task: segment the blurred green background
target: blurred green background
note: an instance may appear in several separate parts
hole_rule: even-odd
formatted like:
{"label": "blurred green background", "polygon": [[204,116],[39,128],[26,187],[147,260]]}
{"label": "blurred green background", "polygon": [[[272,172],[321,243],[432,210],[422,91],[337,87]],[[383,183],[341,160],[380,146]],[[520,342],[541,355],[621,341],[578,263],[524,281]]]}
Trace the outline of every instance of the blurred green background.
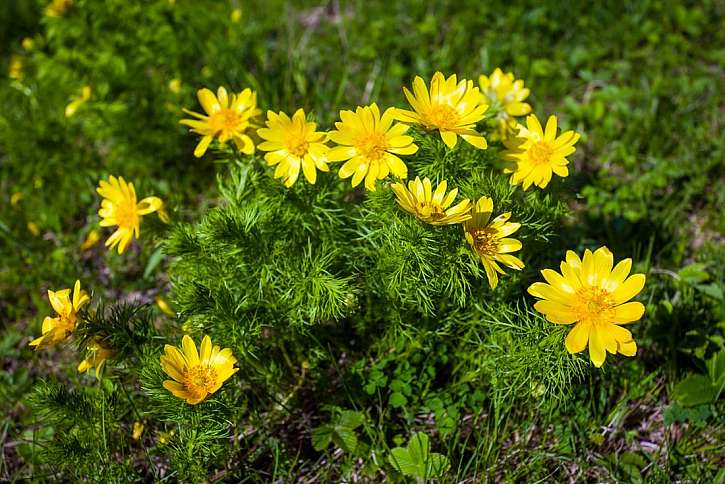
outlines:
{"label": "blurred green background", "polygon": [[[135,182],[139,194],[163,196],[177,220],[194,221],[219,198],[215,178],[228,172],[227,164],[192,157],[195,141],[178,122],[182,107],[197,109],[196,90],[202,87],[255,88],[261,109],[313,111],[322,126],[329,127],[341,110],[374,101],[383,106],[405,106],[401,90],[416,74],[428,78],[437,70],[473,79],[498,67],[515,73],[531,90],[529,101],[540,119],[552,114],[582,134],[564,192],[573,214],[569,224],[579,246],[606,244],[616,253],[630,254],[649,270],[647,316],[637,327],[639,356],[587,376],[573,400],[539,413],[535,404],[512,409],[493,440],[455,464],[459,480],[483,471],[494,479],[547,478],[549,468],[560,479],[606,481],[671,480],[723,482],[722,384],[725,380],[723,274],[724,270],[725,140],[722,129],[725,77],[725,4],[717,1],[688,2],[666,1],[601,2],[350,1],[82,0],[58,2],[50,12],[45,1],[17,0],[0,4],[0,119],[0,396],[0,443],[3,447],[0,481],[36,476],[27,445],[36,435],[26,397],[36,380],[52,375],[60,381],[78,377],[49,361],[42,362],[26,346],[46,311],[46,289],[69,286],[76,278],[91,280],[109,298],[131,293],[149,301],[169,286],[163,271],[156,271],[164,226],[144,221],[146,244],[122,259],[98,246],[85,252],[78,247],[97,223],[97,180],[118,173]],[[345,474],[334,466],[355,466],[353,461],[340,459],[311,467],[322,478]],[[93,94],[67,117],[67,105],[89,85]],[[302,472],[287,461],[290,477]],[[401,365],[392,359],[379,365]]]}

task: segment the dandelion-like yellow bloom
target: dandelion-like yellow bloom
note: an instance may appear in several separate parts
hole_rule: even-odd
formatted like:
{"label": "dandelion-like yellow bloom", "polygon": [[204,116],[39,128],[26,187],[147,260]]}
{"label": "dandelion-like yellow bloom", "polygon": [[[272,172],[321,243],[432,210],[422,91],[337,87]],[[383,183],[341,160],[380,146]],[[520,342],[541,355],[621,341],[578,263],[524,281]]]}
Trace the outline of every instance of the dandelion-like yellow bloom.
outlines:
{"label": "dandelion-like yellow bloom", "polygon": [[90,298],[87,292],[81,289],[80,281],[76,281],[71,298],[71,289],[64,289],[57,291],[48,290],[48,297],[51,305],[57,314],[56,318],[46,317],[43,322],[42,327],[42,335],[28,344],[34,346],[36,350],[54,346],[64,341],[72,334],[76,327],[78,320],[78,314],[79,310],[90,302]]}
{"label": "dandelion-like yellow bloom", "polygon": [[165,354],[160,357],[162,370],[174,380],[165,380],[162,385],[175,396],[184,399],[190,404],[195,405],[204,400],[207,396],[216,392],[226,380],[239,370],[233,366],[237,361],[230,348],[221,349],[217,346],[212,346],[210,336],[203,336],[199,353],[195,343],[189,336],[185,335],[182,340],[182,351],[170,345],[164,346]]}
{"label": "dandelion-like yellow bloom", "polygon": [[119,255],[123,253],[133,238],[139,238],[141,216],[154,212],[158,212],[159,218],[167,224],[169,219],[165,211],[163,201],[157,197],[146,197],[138,203],[133,183],[128,183],[121,177],[110,176],[108,181],[101,180],[96,190],[103,199],[98,213],[102,220],[99,224],[103,227],[118,226],[117,230],[107,239],[105,245],[112,249],[117,246]]}
{"label": "dandelion-like yellow bloom", "polygon": [[453,148],[457,143],[457,136],[461,136],[467,142],[480,149],[484,149],[488,146],[485,138],[475,130],[475,124],[483,118],[488,106],[484,103],[478,88],[473,86],[473,81],[462,79],[459,83],[455,74],[446,79],[441,72],[436,72],[432,78],[429,91],[422,78],[418,76],[413,80],[413,93],[403,86],[404,94],[414,111],[398,109],[396,115],[397,119],[406,123],[420,124],[427,129],[438,130],[442,139],[448,147]]}
{"label": "dandelion-like yellow bloom", "polygon": [[496,68],[490,76],[482,75],[478,78],[481,92],[488,103],[499,111],[496,118],[499,123],[499,136],[503,139],[507,138],[509,134],[515,131],[516,123],[515,117],[528,115],[531,111],[531,106],[523,101],[529,96],[530,90],[524,87],[524,81],[515,79],[514,74],[510,72],[505,74],[500,68]]}
{"label": "dandelion-like yellow bloom", "polygon": [[504,213],[490,221],[493,210],[493,200],[488,197],[480,197],[472,211],[472,218],[464,222],[465,238],[479,256],[485,269],[489,284],[492,289],[498,285],[498,273],[505,274],[499,263],[516,270],[521,270],[524,266],[523,261],[510,254],[521,249],[522,245],[519,240],[507,237],[519,230],[521,224],[510,222],[511,212]]}
{"label": "dandelion-like yellow bloom", "polygon": [[639,320],[644,313],[644,305],[639,302],[626,302],[634,297],[644,288],[645,274],[634,274],[628,277],[633,261],[628,258],[621,261],[613,268],[613,254],[604,246],[593,252],[586,250],[582,261],[573,251],[567,251],[566,260],[560,264],[561,274],[551,269],[545,269],[541,271],[547,283],[537,282],[528,287],[528,293],[542,300],[535,303],[534,308],[544,314],[549,321],[558,324],[576,324],[566,337],[565,346],[570,353],[582,352],[588,345],[590,358],[596,367],[601,367],[605,360],[607,352],[632,356],[636,354],[637,347],[631,333],[621,325]]}
{"label": "dandelion-like yellow bloom", "polygon": [[258,147],[261,151],[267,151],[264,157],[270,167],[276,165],[275,178],[284,178],[285,187],[290,187],[296,182],[301,168],[308,183],[315,184],[318,170],[325,172],[329,172],[328,161],[326,155],[329,149],[325,142],[327,137],[326,133],[316,131],[317,125],[313,122],[307,122],[305,113],[303,109],[298,109],[291,118],[283,112],[277,114],[269,110],[267,114],[266,128],[257,129],[258,136],[266,141],[262,142]]}
{"label": "dandelion-like yellow bloom", "polygon": [[426,177],[421,181],[420,176],[409,182],[407,187],[400,183],[390,185],[396,195],[396,201],[403,210],[415,216],[424,222],[434,225],[447,225],[460,223],[471,218],[471,203],[469,199],[465,199],[454,206],[450,207],[457,195],[459,189],[455,188],[446,194],[447,183],[444,179],[433,192],[431,181]]}
{"label": "dandelion-like yellow bloom", "polygon": [[94,339],[87,345],[86,349],[88,356],[78,365],[78,372],[82,373],[86,372],[92,368],[95,368],[95,375],[98,380],[106,361],[114,356],[113,350],[107,346],[99,339]]}
{"label": "dandelion-like yellow bloom", "polygon": [[238,94],[229,95],[224,87],[219,87],[216,96],[211,90],[204,88],[197,92],[198,99],[206,115],[201,114],[185,109],[183,111],[198,119],[182,119],[180,123],[189,126],[192,132],[203,135],[194,152],[195,157],[202,157],[215,136],[222,143],[232,140],[241,152],[249,155],[254,153],[255,147],[251,138],[246,134],[247,130],[253,127],[252,120],[262,113],[257,107],[257,94],[248,87]]}
{"label": "dandelion-like yellow bloom", "polygon": [[65,116],[70,117],[74,115],[77,111],[80,106],[81,106],[91,98],[92,92],[92,87],[89,85],[87,85],[82,87],[80,95],[71,97],[71,100],[65,109]]}
{"label": "dandelion-like yellow bloom", "polygon": [[73,5],[73,0],[52,0],[50,4],[46,6],[45,12],[46,16],[53,17],[59,17],[64,16]]}
{"label": "dandelion-like yellow bloom", "polygon": [[545,189],[550,181],[553,173],[562,177],[568,176],[568,161],[565,157],[575,152],[574,144],[579,140],[580,135],[573,131],[566,131],[557,137],[557,118],[553,115],[549,117],[544,131],[536,115],[529,115],[526,120],[527,126],[518,125],[518,134],[503,141],[507,148],[503,153],[505,159],[513,162],[513,166],[504,170],[505,173],[512,173],[510,181],[511,185],[522,184],[524,191],[533,184]]}
{"label": "dandelion-like yellow bloom", "polygon": [[364,177],[366,189],[374,191],[376,181],[386,178],[390,173],[399,178],[407,178],[407,167],[397,155],[410,155],[416,153],[419,148],[413,142],[413,137],[405,135],[409,127],[399,123],[394,124],[394,108],[387,108],[381,117],[378,105],[374,103],[369,106],[357,107],[355,112],[348,110],[340,111],[341,122],[334,123],[337,129],[329,133],[329,138],[340,146],[331,148],[327,155],[329,161],[346,161],[339,170],[339,176],[344,179],[352,177],[352,187],[358,186]]}

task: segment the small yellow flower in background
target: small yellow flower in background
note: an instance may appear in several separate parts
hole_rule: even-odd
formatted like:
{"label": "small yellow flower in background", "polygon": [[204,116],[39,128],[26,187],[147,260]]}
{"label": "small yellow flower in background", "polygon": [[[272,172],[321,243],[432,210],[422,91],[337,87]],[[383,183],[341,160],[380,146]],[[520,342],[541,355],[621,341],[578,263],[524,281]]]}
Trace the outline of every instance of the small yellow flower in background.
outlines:
{"label": "small yellow flower in background", "polygon": [[139,440],[142,435],[145,428],[145,426],[142,422],[138,421],[137,421],[133,423],[132,438],[134,440]]}
{"label": "small yellow flower in background", "polygon": [[457,143],[457,136],[461,136],[467,142],[480,149],[484,149],[488,146],[485,138],[475,130],[475,124],[483,118],[488,106],[484,103],[478,88],[473,86],[473,82],[465,79],[458,82],[455,74],[446,79],[441,72],[436,72],[431,81],[429,91],[422,78],[418,76],[413,80],[413,93],[403,86],[404,94],[414,111],[398,109],[396,118],[406,123],[419,124],[427,129],[438,130],[444,142],[449,148],[453,148]]}
{"label": "small yellow flower in background", "polygon": [[479,76],[479,85],[482,94],[490,105],[500,109],[497,119],[499,123],[499,135],[503,140],[516,129],[516,117],[528,115],[531,111],[531,106],[523,101],[529,96],[530,90],[524,87],[524,81],[515,79],[514,74],[510,72],[505,74],[500,68],[496,68],[490,76],[483,75]]}
{"label": "small yellow flower in background", "polygon": [[87,251],[98,243],[100,239],[100,234],[97,229],[90,230],[85,239],[82,243],[80,247],[82,251]]}
{"label": "small yellow flower in background", "polygon": [[446,194],[447,183],[444,179],[433,192],[430,179],[426,177],[421,181],[420,177],[416,177],[416,179],[408,183],[408,187],[400,183],[390,185],[397,197],[396,201],[403,210],[415,216],[424,222],[434,225],[446,225],[460,223],[471,218],[470,212],[471,208],[471,203],[469,199],[465,199],[454,206],[448,209],[455,199],[458,192],[457,187]]}
{"label": "small yellow flower in background", "polygon": [[33,222],[28,222],[26,225],[28,230],[32,235],[37,237],[40,233],[40,228],[37,223]]}
{"label": "small yellow flower in background", "polygon": [[109,181],[101,180],[96,190],[103,199],[98,213],[102,220],[99,224],[103,227],[118,226],[117,230],[107,239],[105,245],[112,249],[118,245],[118,253],[122,254],[133,238],[139,238],[141,217],[154,212],[158,212],[159,218],[167,224],[169,220],[164,208],[163,201],[157,197],[147,197],[137,203],[137,198],[133,183],[128,183],[121,177],[110,176]]}
{"label": "small yellow flower in background", "polygon": [[258,136],[266,141],[258,145],[259,149],[267,152],[264,157],[269,166],[277,166],[274,174],[275,178],[284,178],[285,187],[290,187],[296,182],[301,168],[308,183],[315,184],[317,175],[317,169],[324,172],[329,172],[328,161],[326,155],[329,149],[324,143],[327,137],[326,133],[315,131],[317,127],[316,123],[306,121],[306,116],[303,109],[298,109],[291,118],[283,112],[277,114],[269,110],[267,114],[266,128],[257,129]]}
{"label": "small yellow flower in background", "polygon": [[509,253],[519,251],[522,246],[521,241],[507,237],[516,232],[520,227],[519,223],[508,222],[511,216],[510,212],[503,213],[494,219],[490,220],[493,210],[493,200],[488,197],[480,197],[472,211],[472,217],[464,223],[464,230],[466,239],[479,256],[485,269],[489,284],[492,289],[498,285],[498,273],[505,274],[499,263],[516,270],[521,270],[524,266],[522,261]]}
{"label": "small yellow flower in background", "polygon": [[253,141],[246,132],[252,125],[252,119],[260,115],[261,111],[257,107],[257,94],[248,87],[238,94],[229,95],[224,87],[219,87],[216,95],[210,90],[205,88],[198,91],[197,96],[206,116],[186,109],[183,111],[199,119],[182,119],[180,123],[189,126],[192,132],[203,135],[194,152],[195,157],[202,157],[215,136],[222,143],[232,140],[242,153],[250,155],[254,153],[255,149]]}
{"label": "small yellow flower in background", "polygon": [[58,315],[54,318],[48,317],[45,318],[42,325],[42,336],[37,338],[28,344],[34,346],[36,350],[54,346],[61,342],[65,341],[72,333],[75,329],[78,319],[78,314],[79,310],[90,302],[90,298],[87,292],[81,289],[80,281],[76,281],[71,299],[71,289],[64,289],[57,291],[48,290],[48,297],[51,305]]}
{"label": "small yellow flower in background", "polygon": [[242,15],[242,10],[239,8],[235,8],[231,13],[230,18],[233,23],[238,23],[241,21]]}
{"label": "small yellow flower in background", "polygon": [[10,200],[10,202],[12,207],[17,207],[20,201],[23,199],[24,195],[22,192],[15,192],[11,195]]}
{"label": "small yellow flower in background", "polygon": [[24,50],[29,51],[34,47],[34,41],[31,37],[26,37],[22,40],[21,44]]}
{"label": "small yellow flower in background", "polygon": [[107,346],[99,339],[95,339],[86,346],[86,351],[88,355],[78,366],[78,372],[82,373],[86,372],[92,368],[95,368],[95,373],[96,379],[99,379],[106,361],[114,356],[113,350]]}
{"label": "small yellow flower in background", "polygon": [[534,308],[546,316],[549,321],[558,324],[576,324],[566,338],[565,345],[570,354],[581,352],[588,346],[590,359],[596,367],[601,367],[605,360],[607,352],[632,356],[636,355],[637,347],[631,333],[621,325],[640,320],[646,307],[640,302],[626,302],[634,297],[644,288],[645,274],[634,274],[628,277],[632,266],[632,260],[628,258],[621,261],[613,268],[613,255],[607,247],[601,247],[593,253],[589,250],[585,251],[583,260],[572,251],[567,251],[566,260],[560,264],[561,274],[549,268],[541,271],[547,283],[537,282],[528,287],[528,293],[542,300],[535,303]]}
{"label": "small yellow flower in background", "polygon": [[158,440],[159,444],[164,445],[169,443],[175,434],[175,430],[172,430],[168,432],[158,432]]}
{"label": "small yellow flower in background", "polygon": [[216,392],[226,380],[240,369],[233,366],[237,361],[230,348],[220,349],[219,345],[213,347],[209,335],[203,337],[199,353],[193,340],[186,334],[182,340],[182,350],[167,344],[164,349],[165,353],[160,359],[162,370],[174,380],[165,380],[162,385],[175,396],[186,400],[187,403],[194,405],[204,400],[207,396]]}
{"label": "small yellow flower in background", "polygon": [[92,90],[91,86],[87,85],[81,89],[81,93],[79,96],[75,96],[71,97],[71,102],[66,106],[65,111],[65,116],[70,117],[74,115],[80,106],[84,104],[92,95]]}
{"label": "small yellow flower in background", "polygon": [[8,68],[8,77],[11,79],[17,80],[19,81],[23,79],[24,75],[24,70],[23,59],[19,56],[13,54],[10,58]]}
{"label": "small yellow flower in background", "polygon": [[52,2],[46,7],[45,12],[46,16],[53,17],[59,17],[64,16],[73,5],[73,0],[52,0]]}
{"label": "small yellow flower in background", "polygon": [[346,161],[338,171],[341,179],[352,177],[352,187],[358,186],[364,178],[366,189],[375,191],[376,181],[386,178],[390,173],[399,178],[407,178],[407,165],[396,155],[410,155],[416,153],[419,148],[413,142],[413,137],[405,135],[409,127],[399,123],[394,124],[394,108],[387,108],[381,116],[377,103],[368,106],[356,108],[355,112],[348,110],[340,111],[340,122],[334,123],[337,129],[329,133],[329,138],[339,146],[330,149],[327,155],[329,161]]}
{"label": "small yellow flower in background", "polygon": [[503,154],[505,159],[513,162],[514,166],[505,169],[504,173],[512,173],[510,181],[511,185],[522,184],[524,191],[534,184],[544,189],[552,179],[552,173],[564,178],[569,174],[567,166],[569,162],[565,157],[575,152],[574,146],[580,138],[579,134],[573,131],[566,131],[557,137],[557,118],[553,115],[549,117],[544,131],[536,115],[529,115],[526,120],[527,126],[518,125],[518,134],[503,141],[507,149]]}
{"label": "small yellow flower in background", "polygon": [[169,90],[173,93],[178,94],[181,90],[181,80],[177,78],[176,78],[169,80],[168,86]]}
{"label": "small yellow flower in background", "polygon": [[176,314],[171,307],[164,297],[157,295],[155,298],[155,303],[163,313],[170,317],[175,318]]}

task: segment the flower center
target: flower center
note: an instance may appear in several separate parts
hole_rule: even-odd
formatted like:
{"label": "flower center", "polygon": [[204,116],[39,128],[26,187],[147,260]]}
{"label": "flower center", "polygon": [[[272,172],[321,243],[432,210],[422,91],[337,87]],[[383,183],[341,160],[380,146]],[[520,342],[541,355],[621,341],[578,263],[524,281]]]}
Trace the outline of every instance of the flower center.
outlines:
{"label": "flower center", "polygon": [[457,111],[449,105],[443,104],[432,105],[427,114],[428,123],[440,129],[452,129],[458,126],[460,117]]}
{"label": "flower center", "polygon": [[307,153],[309,149],[309,144],[305,138],[303,134],[294,133],[290,135],[287,140],[287,151],[292,155],[296,157],[300,158],[304,157]]}
{"label": "flower center", "polygon": [[360,138],[355,145],[361,155],[369,160],[379,160],[383,158],[386,151],[389,147],[384,133],[376,132],[374,133],[368,134]]}
{"label": "flower center", "polygon": [[196,398],[205,396],[217,384],[217,373],[212,367],[200,365],[186,369],[184,373],[184,385],[188,392],[192,394]]}
{"label": "flower center", "polygon": [[137,226],[139,221],[135,200],[129,199],[128,201],[124,200],[125,203],[117,205],[115,215],[119,227],[131,228]]}
{"label": "flower center", "polygon": [[208,122],[210,127],[216,132],[232,133],[237,131],[244,120],[238,112],[227,108],[223,108],[211,115]]}
{"label": "flower center", "polygon": [[580,321],[586,322],[594,324],[611,322],[615,314],[614,308],[615,304],[609,292],[597,287],[581,288],[576,294],[578,302],[574,309],[577,313]]}
{"label": "flower center", "polygon": [[496,235],[495,230],[488,228],[484,228],[482,229],[477,229],[471,232],[473,239],[473,244],[475,249],[479,254],[486,255],[495,255],[498,251],[498,239],[494,236]]}
{"label": "flower center", "polygon": [[445,217],[445,213],[440,205],[436,204],[426,201],[418,201],[416,205],[416,211],[422,218],[429,219],[437,220]]}
{"label": "flower center", "polygon": [[534,165],[538,165],[548,163],[551,157],[553,151],[551,146],[547,142],[543,141],[539,141],[530,147],[528,154],[531,161]]}

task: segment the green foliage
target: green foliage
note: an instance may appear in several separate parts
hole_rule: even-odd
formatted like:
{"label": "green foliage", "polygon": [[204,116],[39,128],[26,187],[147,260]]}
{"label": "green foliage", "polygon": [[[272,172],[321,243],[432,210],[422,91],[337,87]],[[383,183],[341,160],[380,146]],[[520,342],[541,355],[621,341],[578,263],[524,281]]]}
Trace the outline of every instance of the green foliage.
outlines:
{"label": "green foliage", "polygon": [[405,448],[399,447],[392,449],[388,459],[395,469],[406,476],[415,478],[417,481],[421,482],[427,479],[442,476],[449,466],[448,460],[444,455],[430,451],[430,444],[428,436],[424,433],[417,433],[412,435],[408,444]]}
{"label": "green foliage", "polygon": [[[623,1],[599,5],[552,2],[348,1],[320,4],[299,0],[103,2],[76,0],[63,16],[48,17],[44,0],[23,0],[0,5],[0,66],[22,63],[22,75],[0,79],[0,383],[0,481],[352,482],[415,479],[449,481],[722,481],[720,446],[725,436],[722,401],[725,321],[723,225],[723,138],[720,133],[724,33],[722,9],[717,2]],[[340,110],[376,101],[381,107],[406,106],[401,87],[438,70],[474,80],[498,66],[524,80],[538,118],[556,114],[562,127],[582,133],[567,179],[554,179],[546,190],[514,188],[502,172],[501,145],[489,136],[489,149],[479,151],[463,141],[449,150],[437,135],[412,127],[419,152],[404,158],[411,175],[446,181],[466,198],[492,197],[496,214],[511,211],[526,268],[504,275],[494,291],[458,226],[431,227],[399,210],[385,180],[371,193],[337,179],[337,163],[312,186],[301,179],[289,190],[274,178],[262,155],[240,156],[232,147],[213,144],[205,158],[192,157],[196,137],[177,124],[185,108],[199,110],[194,94],[200,87],[255,88],[262,111],[306,109],[323,130],[332,128]],[[606,245],[620,258],[633,257],[636,272],[647,273],[645,318],[631,327],[638,344],[637,358],[609,357],[602,371],[564,349],[565,327],[549,323],[535,311],[525,287],[540,279],[539,269],[557,266],[565,251]],[[165,344],[178,346],[184,333],[233,349],[240,371],[204,401],[193,407],[166,390],[159,359]],[[134,182],[140,197],[159,195],[171,210],[171,226],[145,216],[139,240],[121,257],[99,245],[83,251],[80,243],[96,228],[104,241],[111,232],[98,226],[97,181],[113,173]],[[82,313],[73,344],[35,353],[27,345],[51,311],[45,292],[69,286],[77,279],[93,290],[93,304]],[[115,351],[99,380],[75,370],[89,343],[98,339]],[[167,294],[178,317],[168,318],[150,305],[155,297]],[[86,85],[92,94],[70,117],[64,110]],[[496,123],[489,117],[477,127],[488,133]]]}

